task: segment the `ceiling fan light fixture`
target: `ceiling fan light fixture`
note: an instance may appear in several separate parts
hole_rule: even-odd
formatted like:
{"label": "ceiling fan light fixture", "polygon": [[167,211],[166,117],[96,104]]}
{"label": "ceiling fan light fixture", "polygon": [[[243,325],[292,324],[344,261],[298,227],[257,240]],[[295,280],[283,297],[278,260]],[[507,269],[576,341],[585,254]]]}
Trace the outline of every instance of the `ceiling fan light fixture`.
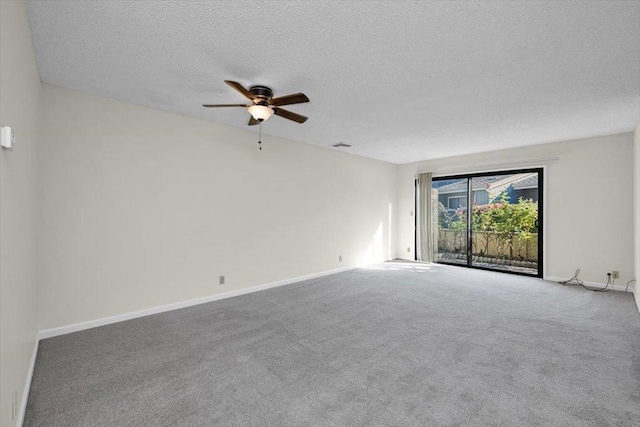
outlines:
{"label": "ceiling fan light fixture", "polygon": [[268,106],[258,104],[254,104],[247,108],[252,117],[259,122],[267,120],[270,116],[274,114],[274,110]]}

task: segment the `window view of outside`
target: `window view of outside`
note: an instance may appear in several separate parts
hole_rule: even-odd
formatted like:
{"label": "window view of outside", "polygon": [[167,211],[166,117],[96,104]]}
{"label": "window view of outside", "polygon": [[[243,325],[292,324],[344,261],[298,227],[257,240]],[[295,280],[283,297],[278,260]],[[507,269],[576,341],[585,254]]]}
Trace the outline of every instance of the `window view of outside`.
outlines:
{"label": "window view of outside", "polygon": [[468,178],[451,179],[436,181],[432,181],[432,203],[438,201],[438,248],[437,261],[467,265],[467,254],[468,234],[466,218],[467,204],[468,196],[467,192],[468,186]]}
{"label": "window view of outside", "polygon": [[[434,201],[436,196],[438,203],[438,261],[468,265],[467,245],[469,231],[471,231],[472,258],[471,265],[537,275],[538,268],[538,172],[456,179],[434,180],[432,185]],[[468,230],[468,192],[469,180],[471,184],[471,230]]]}

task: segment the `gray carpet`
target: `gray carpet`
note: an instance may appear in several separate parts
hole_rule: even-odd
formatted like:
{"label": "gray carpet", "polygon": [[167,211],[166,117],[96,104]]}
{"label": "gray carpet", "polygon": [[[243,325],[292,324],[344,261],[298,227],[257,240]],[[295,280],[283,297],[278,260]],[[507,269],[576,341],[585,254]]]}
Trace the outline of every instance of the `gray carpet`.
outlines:
{"label": "gray carpet", "polygon": [[597,293],[531,278],[447,266],[392,262],[369,269],[360,269],[238,297],[53,338],[41,342],[26,415],[25,426],[199,426],[226,425],[285,426],[293,425],[404,426],[468,425],[515,426],[530,425],[571,426],[640,425],[640,317],[630,293]]}

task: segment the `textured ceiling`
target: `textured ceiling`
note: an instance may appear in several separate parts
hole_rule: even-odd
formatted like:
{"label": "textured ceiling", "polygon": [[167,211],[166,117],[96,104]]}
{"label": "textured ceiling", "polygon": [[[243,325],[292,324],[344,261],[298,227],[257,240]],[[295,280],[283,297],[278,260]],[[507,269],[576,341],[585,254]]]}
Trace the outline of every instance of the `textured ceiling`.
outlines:
{"label": "textured ceiling", "polygon": [[44,82],[237,127],[245,127],[249,114],[243,109],[203,109],[201,103],[237,103],[245,100],[222,81],[229,78],[245,85],[262,84],[273,88],[277,96],[301,91],[308,95],[312,102],[286,108],[311,117],[303,126],[275,116],[263,124],[263,132],[325,147],[340,141],[354,146],[343,150],[395,164],[569,139],[631,131],[640,119],[640,1],[488,2],[378,2],[234,1],[111,1],[28,1],[28,10],[41,77]]}

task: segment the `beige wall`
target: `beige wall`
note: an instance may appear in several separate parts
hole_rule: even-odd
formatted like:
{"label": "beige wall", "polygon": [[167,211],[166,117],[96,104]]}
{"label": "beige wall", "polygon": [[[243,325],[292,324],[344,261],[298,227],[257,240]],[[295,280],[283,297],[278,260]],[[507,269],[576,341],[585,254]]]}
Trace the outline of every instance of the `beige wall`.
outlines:
{"label": "beige wall", "polygon": [[635,204],[634,208],[635,212],[635,252],[635,274],[634,278],[636,279],[634,292],[638,308],[640,311],[640,124],[639,122],[634,134],[634,198]]}
{"label": "beige wall", "polygon": [[[40,329],[46,329],[338,268],[394,258],[396,245],[391,232],[395,227],[395,165],[264,135],[262,152],[258,150],[256,130],[237,129],[46,85],[43,85],[43,145],[41,155],[41,170],[43,182],[40,245],[42,252]],[[226,275],[226,285],[218,285],[218,275]],[[262,129],[268,132],[268,121]]]}
{"label": "beige wall", "polygon": [[0,426],[14,426],[17,420],[12,420],[12,395],[15,390],[20,409],[27,373],[35,343],[37,314],[36,281],[37,255],[36,251],[37,169],[36,145],[38,140],[40,79],[36,64],[24,3],[0,1],[0,124],[13,127],[16,137],[15,151],[0,151],[0,385]]}
{"label": "beige wall", "polygon": [[[622,134],[548,144],[402,165],[398,172],[398,255],[404,258],[413,259],[413,252],[407,253],[407,246],[414,250],[413,218],[409,213],[414,210],[414,176],[417,172],[434,171],[446,174],[488,168],[481,165],[554,157],[560,158],[547,162],[546,175],[546,277],[570,278],[576,269],[580,267],[582,280],[600,283],[606,282],[606,272],[619,269],[621,276],[616,284],[623,284],[634,277],[633,245],[633,133]],[[501,169],[496,165],[488,169]]]}

